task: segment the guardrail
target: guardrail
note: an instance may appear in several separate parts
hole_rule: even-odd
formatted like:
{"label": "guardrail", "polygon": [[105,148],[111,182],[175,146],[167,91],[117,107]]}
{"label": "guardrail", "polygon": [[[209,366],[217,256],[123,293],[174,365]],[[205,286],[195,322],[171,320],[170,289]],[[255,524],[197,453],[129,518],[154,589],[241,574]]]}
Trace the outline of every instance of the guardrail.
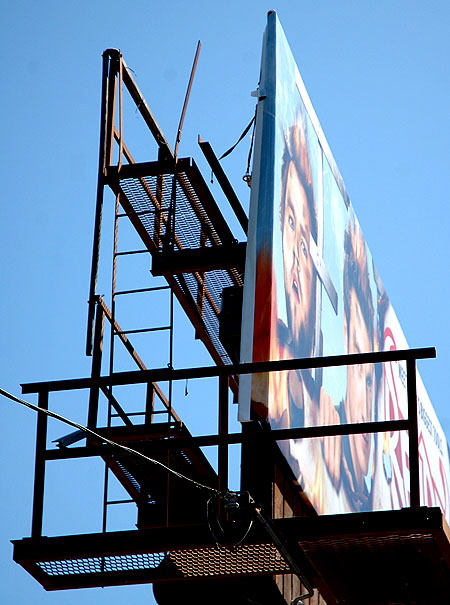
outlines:
{"label": "guardrail", "polygon": [[[293,439],[407,430],[409,434],[410,486],[410,507],[420,506],[416,364],[417,359],[436,358],[436,350],[432,348],[413,349],[299,359],[180,369],[164,368],[115,373],[105,376],[23,384],[22,389],[23,394],[38,393],[38,407],[48,411],[49,393],[82,389],[104,389],[120,385],[143,384],[201,378],[218,377],[218,434],[159,440],[154,446],[160,448],[172,448],[218,446],[218,489],[226,491],[228,483],[228,445],[260,440],[269,442]],[[321,368],[383,362],[406,361],[407,379],[408,419],[395,420],[271,430],[254,433],[228,433],[228,402],[230,377],[248,374],[302,369]],[[32,531],[32,537],[41,537],[44,499],[45,465],[47,460],[73,457],[99,455],[99,448],[72,448],[64,450],[47,450],[47,414],[38,414],[37,429]]]}

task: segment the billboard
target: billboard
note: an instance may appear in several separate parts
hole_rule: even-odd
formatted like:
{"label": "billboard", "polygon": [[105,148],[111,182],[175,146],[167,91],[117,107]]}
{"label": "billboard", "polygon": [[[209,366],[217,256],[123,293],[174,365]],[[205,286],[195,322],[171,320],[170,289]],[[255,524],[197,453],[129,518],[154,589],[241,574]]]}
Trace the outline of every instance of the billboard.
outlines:
{"label": "billboard", "polygon": [[[347,354],[409,348],[374,264],[372,257],[275,12],[270,12],[264,37],[258,101],[244,292],[241,352],[241,362],[249,362]],[[238,416],[242,422],[257,418],[267,422],[274,429],[401,419],[407,418],[406,361],[260,374],[241,378]],[[410,505],[408,432],[399,432],[279,441],[279,445],[307,498],[319,514],[394,509]],[[418,375],[419,446],[422,504],[440,507],[448,519],[450,514],[448,445],[422,382]]]}

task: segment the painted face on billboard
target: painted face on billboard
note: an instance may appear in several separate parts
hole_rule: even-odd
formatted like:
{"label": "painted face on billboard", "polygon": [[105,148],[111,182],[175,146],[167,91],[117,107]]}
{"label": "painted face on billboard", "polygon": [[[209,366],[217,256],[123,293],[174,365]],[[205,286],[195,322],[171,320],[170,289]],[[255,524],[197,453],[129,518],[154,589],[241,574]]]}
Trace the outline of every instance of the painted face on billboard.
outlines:
{"label": "painted face on billboard", "polygon": [[[345,242],[346,254],[346,262],[344,276],[346,294],[345,307],[344,329],[347,353],[352,354],[373,351],[374,347],[374,311],[368,271],[367,253],[364,240],[358,225],[353,222],[346,234]],[[351,423],[369,422],[372,418],[372,413],[374,401],[374,384],[375,374],[373,364],[354,364],[347,367],[347,386],[344,404],[346,422]],[[372,443],[371,435],[364,434],[357,434],[348,436],[350,455],[350,460],[346,462],[353,471],[353,480],[356,489],[362,490],[364,478],[368,474]]]}
{"label": "painted face on billboard", "polygon": [[[349,423],[369,422],[371,420],[374,386],[374,369],[373,364],[356,364],[347,367],[347,392],[345,402],[345,408],[346,418]],[[348,354],[371,351],[372,340],[356,293],[353,289],[349,294],[349,316],[350,324],[348,330]],[[358,483],[362,482],[363,477],[367,475],[371,446],[370,436],[366,434],[349,435],[350,450],[353,463],[355,478]]]}
{"label": "painted face on billboard", "polygon": [[315,206],[312,173],[303,118],[300,113],[297,122],[288,129],[285,135],[285,144],[282,162],[282,175],[280,209],[283,261],[283,272],[288,336],[287,341],[293,357],[308,357],[313,354],[314,344],[314,332],[316,305],[316,273],[310,249],[310,235],[317,236],[317,220]]}
{"label": "painted face on billboard", "polygon": [[307,342],[308,336],[311,330],[310,319],[315,289],[314,282],[314,269],[309,247],[311,227],[311,215],[306,192],[294,163],[290,162],[287,172],[284,205],[284,212],[282,229],[284,269],[284,276],[288,321],[294,348],[306,355],[311,346]]}

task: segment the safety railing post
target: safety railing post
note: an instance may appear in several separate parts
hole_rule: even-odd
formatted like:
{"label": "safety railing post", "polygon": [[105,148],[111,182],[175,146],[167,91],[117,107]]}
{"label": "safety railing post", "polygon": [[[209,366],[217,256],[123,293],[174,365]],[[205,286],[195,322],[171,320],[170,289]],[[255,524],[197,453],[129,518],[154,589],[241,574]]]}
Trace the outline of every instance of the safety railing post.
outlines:
{"label": "safety railing post", "polygon": [[407,358],[406,364],[407,366],[407,384],[408,406],[409,434],[410,493],[410,507],[416,507],[420,506],[420,489],[419,466],[418,437],[418,417],[417,394],[416,371],[416,360],[413,356]]}
{"label": "safety railing post", "polygon": [[[46,447],[48,418],[46,414],[40,413],[37,418],[36,448],[33,502],[32,522],[31,537],[38,538],[42,536],[44,496],[45,472],[45,465],[46,461],[45,457]],[[38,407],[48,410],[48,391],[40,391],[38,397]]]}
{"label": "safety railing post", "polygon": [[218,412],[219,416],[218,421],[218,432],[219,436],[218,455],[218,486],[220,491],[224,491],[228,489],[228,443],[226,439],[228,435],[229,409],[228,411],[228,375],[225,371],[219,374],[219,399]]}

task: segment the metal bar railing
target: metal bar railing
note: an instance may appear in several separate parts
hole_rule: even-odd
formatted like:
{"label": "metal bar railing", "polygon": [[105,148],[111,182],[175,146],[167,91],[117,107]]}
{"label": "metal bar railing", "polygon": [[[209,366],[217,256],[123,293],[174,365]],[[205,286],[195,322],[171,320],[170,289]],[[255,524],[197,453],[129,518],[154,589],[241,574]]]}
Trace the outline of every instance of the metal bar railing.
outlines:
{"label": "metal bar railing", "polygon": [[[105,388],[115,385],[150,383],[171,380],[183,380],[196,378],[219,377],[219,418],[218,435],[191,436],[159,441],[150,445],[149,451],[174,448],[219,446],[219,484],[227,490],[228,460],[228,446],[254,440],[271,442],[289,439],[310,438],[340,435],[408,430],[410,455],[410,507],[420,507],[420,498],[416,366],[417,359],[434,358],[437,352],[433,347],[415,349],[276,361],[179,369],[166,368],[117,373],[107,376],[23,384],[22,393],[39,393],[39,406],[47,410],[49,393],[76,389]],[[230,376],[265,372],[371,363],[381,363],[406,360],[407,371],[408,419],[347,424],[271,430],[254,433],[228,433],[228,383]],[[73,457],[99,455],[100,447],[70,448],[69,452],[62,450],[46,450],[47,416],[41,413],[37,420],[37,430],[32,532],[32,537],[40,537],[42,529],[44,493],[45,466],[46,460]],[[103,454],[106,447],[101,446]]]}
{"label": "metal bar railing", "polygon": [[[180,380],[217,377],[223,374],[231,376],[245,374],[298,369],[306,369],[345,366],[354,364],[379,363],[407,360],[416,360],[436,357],[436,351],[434,347],[423,348],[332,356],[247,363],[219,366],[205,366],[194,368],[175,369],[166,367],[162,368],[123,372],[117,372],[108,376],[104,376],[97,379],[98,384],[107,386],[133,384],[142,384],[150,382],[163,382],[171,380]],[[77,378],[73,379],[21,384],[23,394],[36,393],[42,390],[53,391],[64,391],[91,388],[93,379],[89,378]]]}

